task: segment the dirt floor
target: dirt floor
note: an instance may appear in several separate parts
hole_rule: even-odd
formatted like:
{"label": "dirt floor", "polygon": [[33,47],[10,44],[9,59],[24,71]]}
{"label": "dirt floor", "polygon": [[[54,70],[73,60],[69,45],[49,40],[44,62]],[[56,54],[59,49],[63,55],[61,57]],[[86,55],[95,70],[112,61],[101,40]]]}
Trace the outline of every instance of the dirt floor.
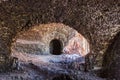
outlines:
{"label": "dirt floor", "polygon": [[79,57],[80,56],[74,55],[58,55],[60,56],[52,55],[35,55],[20,53],[16,52],[13,56],[18,58],[18,60],[15,65],[14,63],[13,66],[14,67],[16,68],[10,72],[5,73],[1,73],[0,76],[0,80],[106,80],[99,77],[93,72],[92,71],[90,72],[84,72],[82,68],[81,67],[83,66],[78,66],[83,63],[84,63],[84,60],[82,61],[79,62],[81,63],[75,62],[75,59]]}

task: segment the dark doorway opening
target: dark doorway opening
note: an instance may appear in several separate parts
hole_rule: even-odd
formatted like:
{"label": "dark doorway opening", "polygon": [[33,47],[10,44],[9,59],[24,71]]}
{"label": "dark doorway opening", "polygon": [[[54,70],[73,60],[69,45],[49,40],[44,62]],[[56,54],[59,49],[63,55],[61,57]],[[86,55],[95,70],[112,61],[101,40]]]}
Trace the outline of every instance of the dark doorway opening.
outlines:
{"label": "dark doorway opening", "polygon": [[61,41],[57,39],[53,39],[50,43],[50,53],[54,55],[58,55],[62,54],[62,52],[63,46]]}

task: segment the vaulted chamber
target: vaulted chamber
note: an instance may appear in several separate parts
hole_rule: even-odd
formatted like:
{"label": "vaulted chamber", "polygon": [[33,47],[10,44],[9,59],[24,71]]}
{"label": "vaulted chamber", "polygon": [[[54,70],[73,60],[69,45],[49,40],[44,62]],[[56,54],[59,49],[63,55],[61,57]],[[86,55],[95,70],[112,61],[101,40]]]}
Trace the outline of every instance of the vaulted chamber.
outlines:
{"label": "vaulted chamber", "polygon": [[85,57],[89,52],[90,54],[90,50],[88,41],[79,33],[74,29],[69,27],[70,26],[65,25],[61,23],[51,23],[47,24],[42,24],[34,26],[30,29],[26,31],[22,32],[18,34],[17,35],[15,39],[15,41],[12,45],[12,55],[15,56],[20,56],[20,54],[39,55],[56,55],[67,54],[67,58],[68,57],[73,59],[75,56],[75,58],[79,56],[81,57]]}

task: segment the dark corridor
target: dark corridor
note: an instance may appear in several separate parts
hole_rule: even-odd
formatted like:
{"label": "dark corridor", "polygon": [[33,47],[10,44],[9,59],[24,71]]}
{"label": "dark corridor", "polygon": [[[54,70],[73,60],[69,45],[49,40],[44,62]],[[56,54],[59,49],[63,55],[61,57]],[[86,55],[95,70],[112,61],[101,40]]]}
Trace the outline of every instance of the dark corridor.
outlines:
{"label": "dark corridor", "polygon": [[62,54],[62,48],[63,50],[62,42],[61,41],[57,39],[53,39],[50,43],[50,53],[54,55],[58,55]]}

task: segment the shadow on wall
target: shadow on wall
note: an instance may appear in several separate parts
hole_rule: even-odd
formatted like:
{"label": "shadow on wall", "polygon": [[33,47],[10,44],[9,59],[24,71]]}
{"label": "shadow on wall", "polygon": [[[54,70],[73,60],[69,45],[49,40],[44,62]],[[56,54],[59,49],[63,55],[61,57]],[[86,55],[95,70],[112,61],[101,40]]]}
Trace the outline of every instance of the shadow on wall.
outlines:
{"label": "shadow on wall", "polygon": [[103,59],[103,72],[102,77],[107,77],[112,79],[119,80],[120,78],[120,31],[114,38],[111,42],[111,43],[106,51],[106,52]]}

